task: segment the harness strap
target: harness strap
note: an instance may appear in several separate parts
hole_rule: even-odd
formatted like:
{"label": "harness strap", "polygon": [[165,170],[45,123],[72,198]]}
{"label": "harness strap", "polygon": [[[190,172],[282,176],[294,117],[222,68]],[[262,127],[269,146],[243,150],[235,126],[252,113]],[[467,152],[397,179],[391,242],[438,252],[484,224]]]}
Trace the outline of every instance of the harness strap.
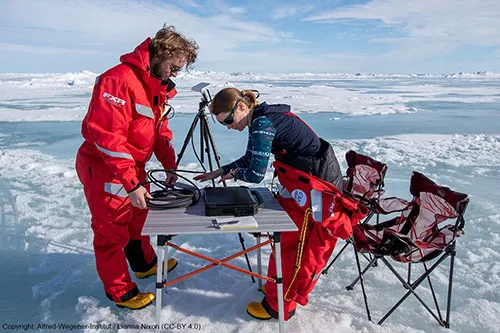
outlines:
{"label": "harness strap", "polygon": [[307,208],[304,215],[304,219],[300,233],[298,245],[297,257],[296,260],[294,277],[289,285],[287,290],[284,296],[284,301],[293,301],[287,297],[287,296],[290,291],[293,284],[300,270],[301,266],[302,257],[305,245],[305,240],[307,232],[307,226],[309,219],[309,215],[312,215],[312,208]]}

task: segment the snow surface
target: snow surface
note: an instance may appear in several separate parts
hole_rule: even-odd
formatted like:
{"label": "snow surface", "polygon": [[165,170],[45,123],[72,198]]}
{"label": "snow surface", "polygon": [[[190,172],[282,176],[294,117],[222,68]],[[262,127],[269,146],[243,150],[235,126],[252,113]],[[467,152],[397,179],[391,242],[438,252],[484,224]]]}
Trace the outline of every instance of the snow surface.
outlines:
{"label": "snow surface", "polygon": [[[286,74],[270,75],[211,73],[192,72],[176,78],[180,94],[171,102],[178,113],[171,122],[177,150],[199,100],[197,93],[189,91],[189,87],[201,81],[212,82],[212,93],[225,86],[259,89],[267,103],[290,103],[319,134],[331,142],[345,171],[344,153],[352,148],[389,164],[386,189],[388,195],[409,198],[408,188],[411,171],[420,171],[439,183],[470,195],[471,200],[466,217],[465,235],[458,240],[451,317],[451,329],[441,328],[412,296],[381,326],[367,320],[359,285],[352,292],[343,288],[356,277],[354,256],[350,247],[325,277],[321,278],[306,307],[298,307],[296,316],[286,323],[286,332],[498,332],[500,320],[500,200],[498,195],[500,154],[500,111],[499,76],[487,73],[433,76],[412,75]],[[74,156],[81,141],[79,124],[86,111],[96,74],[84,71],[79,73],[57,74],[0,74],[0,256],[3,270],[0,279],[3,290],[0,294],[0,325],[18,325],[27,323],[114,324],[113,332],[136,332],[132,325],[155,324],[155,306],[139,311],[118,310],[105,296],[95,270],[89,212],[74,167]],[[218,267],[169,287],[163,301],[162,323],[199,324],[202,332],[276,332],[278,327],[277,321],[256,321],[245,313],[247,302],[260,300],[262,296],[248,277],[236,272]],[[404,292],[387,269],[380,266],[367,274],[366,285],[373,316],[378,319]],[[175,237],[176,244],[220,259],[241,248],[236,235],[196,235]],[[245,149],[246,134],[229,132],[215,123],[212,127],[224,164],[238,157]],[[175,252],[179,265],[169,277],[175,277],[203,266],[204,261]],[[447,264],[436,270],[435,288],[444,292],[447,280]],[[155,278],[137,281],[141,290],[155,291]],[[180,167],[186,169],[200,169],[189,155]],[[263,258],[265,272],[270,249],[265,248]],[[244,258],[238,258],[231,262],[245,268]],[[253,243],[253,237],[244,234],[247,247]],[[158,163],[152,160],[147,168],[159,167]],[[187,329],[171,329],[172,332],[196,331]],[[265,181],[270,182],[272,175],[269,171]],[[418,289],[429,290],[425,283]],[[83,332],[97,332],[91,327]],[[339,241],[337,251],[345,242]],[[61,331],[46,329],[39,332]]]}

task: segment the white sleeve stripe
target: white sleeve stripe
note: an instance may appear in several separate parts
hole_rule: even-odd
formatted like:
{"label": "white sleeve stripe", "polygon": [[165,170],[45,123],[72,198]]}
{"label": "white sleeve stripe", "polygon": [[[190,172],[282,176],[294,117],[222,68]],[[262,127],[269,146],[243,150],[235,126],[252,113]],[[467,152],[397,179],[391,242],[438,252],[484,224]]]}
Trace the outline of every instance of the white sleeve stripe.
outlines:
{"label": "white sleeve stripe", "polygon": [[[322,222],[322,204],[323,206],[322,197],[322,192],[314,189],[311,189],[310,196],[311,194],[311,203],[312,213],[313,219],[317,222]],[[333,208],[332,210],[332,216],[333,214]]]}
{"label": "white sleeve stripe", "polygon": [[259,173],[254,170],[251,170],[252,173],[260,177],[266,176],[264,175],[266,174]]}
{"label": "white sleeve stripe", "polygon": [[114,152],[101,147],[99,145],[95,144],[98,150],[109,156],[114,157],[120,158],[124,158],[134,160],[132,156],[132,155],[126,153],[118,152]]}
{"label": "white sleeve stripe", "polygon": [[266,131],[261,131],[257,130],[251,133],[254,134],[262,134],[271,136],[275,136],[275,133],[274,132]]}
{"label": "white sleeve stripe", "polygon": [[111,183],[104,183],[104,191],[111,194],[122,197],[128,197],[128,195],[121,184]]}
{"label": "white sleeve stripe", "polygon": [[147,117],[150,118],[154,119],[154,114],[151,108],[147,106],[139,104],[135,104],[135,108],[138,113]]}

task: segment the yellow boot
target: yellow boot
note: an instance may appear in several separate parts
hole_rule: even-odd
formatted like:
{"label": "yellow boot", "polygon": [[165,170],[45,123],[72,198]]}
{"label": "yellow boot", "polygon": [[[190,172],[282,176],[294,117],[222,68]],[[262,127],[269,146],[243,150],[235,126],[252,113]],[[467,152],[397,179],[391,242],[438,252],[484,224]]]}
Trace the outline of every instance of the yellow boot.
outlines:
{"label": "yellow boot", "polygon": [[152,293],[146,292],[142,292],[128,300],[124,302],[115,302],[116,306],[122,308],[126,308],[134,310],[136,310],[144,308],[151,304],[155,297]]}
{"label": "yellow boot", "polygon": [[[141,279],[149,277],[156,274],[157,266],[158,265],[154,265],[151,269],[145,272],[134,272],[134,275],[139,279]],[[169,272],[173,270],[177,265],[177,263],[176,259],[172,258],[170,258],[167,263],[167,272]]]}
{"label": "yellow boot", "polygon": [[266,287],[267,289],[266,284],[263,284],[261,289],[260,290],[265,296],[266,294]]}
{"label": "yellow boot", "polygon": [[247,305],[246,309],[247,313],[252,317],[256,319],[263,320],[268,320],[272,318],[272,317],[264,308],[261,303],[262,302],[251,302]]}

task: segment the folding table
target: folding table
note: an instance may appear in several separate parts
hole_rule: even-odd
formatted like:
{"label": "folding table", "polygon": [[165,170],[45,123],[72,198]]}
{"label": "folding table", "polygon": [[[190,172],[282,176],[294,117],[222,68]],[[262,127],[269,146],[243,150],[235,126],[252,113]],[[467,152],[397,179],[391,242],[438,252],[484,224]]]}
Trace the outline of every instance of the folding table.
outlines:
{"label": "folding table", "polygon": [[[214,267],[221,266],[242,272],[259,278],[259,287],[261,287],[261,279],[277,283],[279,323],[279,332],[284,332],[284,313],[281,256],[281,249],[280,242],[281,232],[297,231],[297,227],[282,208],[266,187],[251,188],[258,191],[265,203],[254,216],[258,224],[258,228],[232,228],[220,229],[214,228],[212,222],[217,216],[205,216],[205,210],[203,198],[195,205],[190,207],[164,210],[150,210],[143,229],[142,234],[156,237],[158,263],[157,268],[156,299],[156,318],[160,325],[160,312],[162,304],[162,294],[163,288]],[[208,234],[239,233],[243,232],[256,233],[257,244],[246,251],[242,251],[220,260],[211,258],[205,255],[197,254],[182,248],[171,242],[172,235],[191,234]],[[167,271],[162,272],[163,265],[168,259],[168,250],[165,256],[166,246],[211,262],[211,264],[168,282],[167,279]],[[274,242],[277,275],[275,279],[261,275],[261,247]],[[258,273],[254,273],[227,263],[227,261],[257,249]],[[261,243],[260,236],[262,232],[272,233],[271,239]]]}

